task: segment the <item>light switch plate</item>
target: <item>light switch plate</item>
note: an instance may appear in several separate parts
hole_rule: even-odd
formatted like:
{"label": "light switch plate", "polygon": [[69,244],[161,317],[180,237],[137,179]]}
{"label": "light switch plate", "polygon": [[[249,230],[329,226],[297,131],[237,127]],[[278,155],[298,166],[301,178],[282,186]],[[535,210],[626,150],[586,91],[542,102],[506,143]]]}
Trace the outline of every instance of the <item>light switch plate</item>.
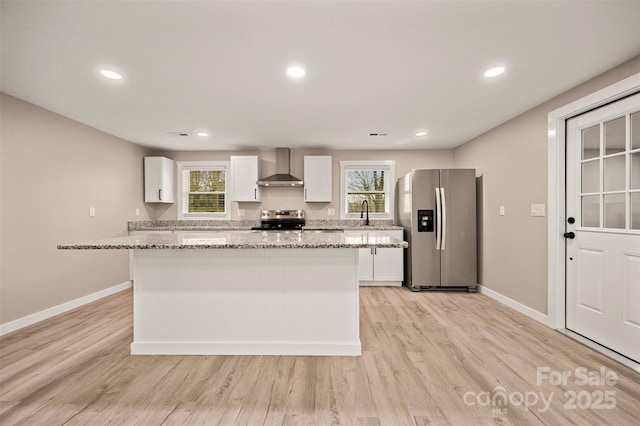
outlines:
{"label": "light switch plate", "polygon": [[545,204],[532,204],[531,207],[531,216],[536,217],[544,217],[546,213],[545,212]]}
{"label": "light switch plate", "polygon": [[135,210],[135,215],[138,216],[140,215],[140,210],[141,209],[137,208]]}
{"label": "light switch plate", "polygon": [[500,206],[499,209],[499,214],[500,216],[504,216],[505,214],[505,206]]}
{"label": "light switch plate", "polygon": [[89,216],[91,217],[95,217],[96,214],[95,207],[90,207],[89,210]]}

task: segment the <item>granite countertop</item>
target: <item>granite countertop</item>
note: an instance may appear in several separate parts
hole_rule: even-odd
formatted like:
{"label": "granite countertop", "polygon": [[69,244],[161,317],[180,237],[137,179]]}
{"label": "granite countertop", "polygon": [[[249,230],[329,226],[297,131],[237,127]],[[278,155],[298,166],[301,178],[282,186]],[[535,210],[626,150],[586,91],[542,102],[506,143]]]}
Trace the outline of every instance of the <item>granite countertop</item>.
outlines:
{"label": "granite countertop", "polygon": [[[128,227],[129,231],[220,231],[249,230],[253,227],[260,225],[260,221],[242,220],[163,220],[161,221],[133,221],[128,223]],[[364,225],[364,220],[316,220],[312,219],[307,221],[303,229],[311,230],[324,229],[363,230],[402,230],[403,228],[399,226],[395,226],[391,220],[371,220],[369,225]]]}
{"label": "granite countertop", "polygon": [[366,235],[350,235],[342,233],[298,233],[261,232],[243,233],[219,232],[215,234],[200,234],[196,233],[164,234],[153,234],[122,237],[85,242],[58,245],[58,249],[262,249],[285,248],[368,248],[372,247],[385,248],[408,248],[408,243],[385,235],[371,232]]}
{"label": "granite countertop", "polygon": [[176,230],[183,231],[196,231],[200,230],[205,231],[211,230],[218,231],[249,230],[253,227],[260,225],[260,221],[244,220],[160,220],[156,221],[132,221],[128,222],[128,227],[129,231],[172,231]]}

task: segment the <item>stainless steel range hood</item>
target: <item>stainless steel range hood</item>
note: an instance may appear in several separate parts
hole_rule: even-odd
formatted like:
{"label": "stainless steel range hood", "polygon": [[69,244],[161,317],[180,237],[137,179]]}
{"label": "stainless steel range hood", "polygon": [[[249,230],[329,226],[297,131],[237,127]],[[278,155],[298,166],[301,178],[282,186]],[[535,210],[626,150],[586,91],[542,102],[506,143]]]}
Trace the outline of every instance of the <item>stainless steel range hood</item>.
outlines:
{"label": "stainless steel range hood", "polygon": [[276,174],[269,176],[257,181],[257,184],[260,186],[299,187],[303,185],[303,181],[300,179],[290,174],[290,152],[289,148],[276,148]]}

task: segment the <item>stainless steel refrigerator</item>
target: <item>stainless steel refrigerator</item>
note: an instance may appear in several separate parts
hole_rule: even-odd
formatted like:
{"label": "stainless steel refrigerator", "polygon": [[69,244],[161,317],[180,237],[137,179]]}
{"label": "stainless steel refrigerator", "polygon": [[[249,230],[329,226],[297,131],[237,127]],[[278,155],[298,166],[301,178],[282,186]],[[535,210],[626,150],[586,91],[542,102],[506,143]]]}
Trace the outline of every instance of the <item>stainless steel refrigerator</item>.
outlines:
{"label": "stainless steel refrigerator", "polygon": [[425,170],[415,169],[398,180],[396,192],[398,222],[404,229],[404,238],[410,244],[405,253],[405,285],[413,290],[460,289],[464,290],[475,289],[477,284],[476,209],[476,190],[475,169],[445,169]]}

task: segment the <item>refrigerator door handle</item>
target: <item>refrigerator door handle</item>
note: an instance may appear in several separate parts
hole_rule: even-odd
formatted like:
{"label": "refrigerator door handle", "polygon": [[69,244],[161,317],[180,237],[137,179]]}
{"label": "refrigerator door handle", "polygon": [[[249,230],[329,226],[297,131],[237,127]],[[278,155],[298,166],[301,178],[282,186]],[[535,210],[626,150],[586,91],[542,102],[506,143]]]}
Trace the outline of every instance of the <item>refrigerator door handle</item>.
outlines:
{"label": "refrigerator door handle", "polygon": [[435,217],[436,215],[436,250],[440,250],[441,240],[442,225],[441,220],[441,207],[440,192],[440,188],[436,186],[435,190],[436,202],[436,212]]}
{"label": "refrigerator door handle", "polygon": [[441,195],[442,215],[442,231],[441,246],[441,250],[445,250],[446,240],[447,219],[446,204],[445,190],[444,188],[440,188]]}

